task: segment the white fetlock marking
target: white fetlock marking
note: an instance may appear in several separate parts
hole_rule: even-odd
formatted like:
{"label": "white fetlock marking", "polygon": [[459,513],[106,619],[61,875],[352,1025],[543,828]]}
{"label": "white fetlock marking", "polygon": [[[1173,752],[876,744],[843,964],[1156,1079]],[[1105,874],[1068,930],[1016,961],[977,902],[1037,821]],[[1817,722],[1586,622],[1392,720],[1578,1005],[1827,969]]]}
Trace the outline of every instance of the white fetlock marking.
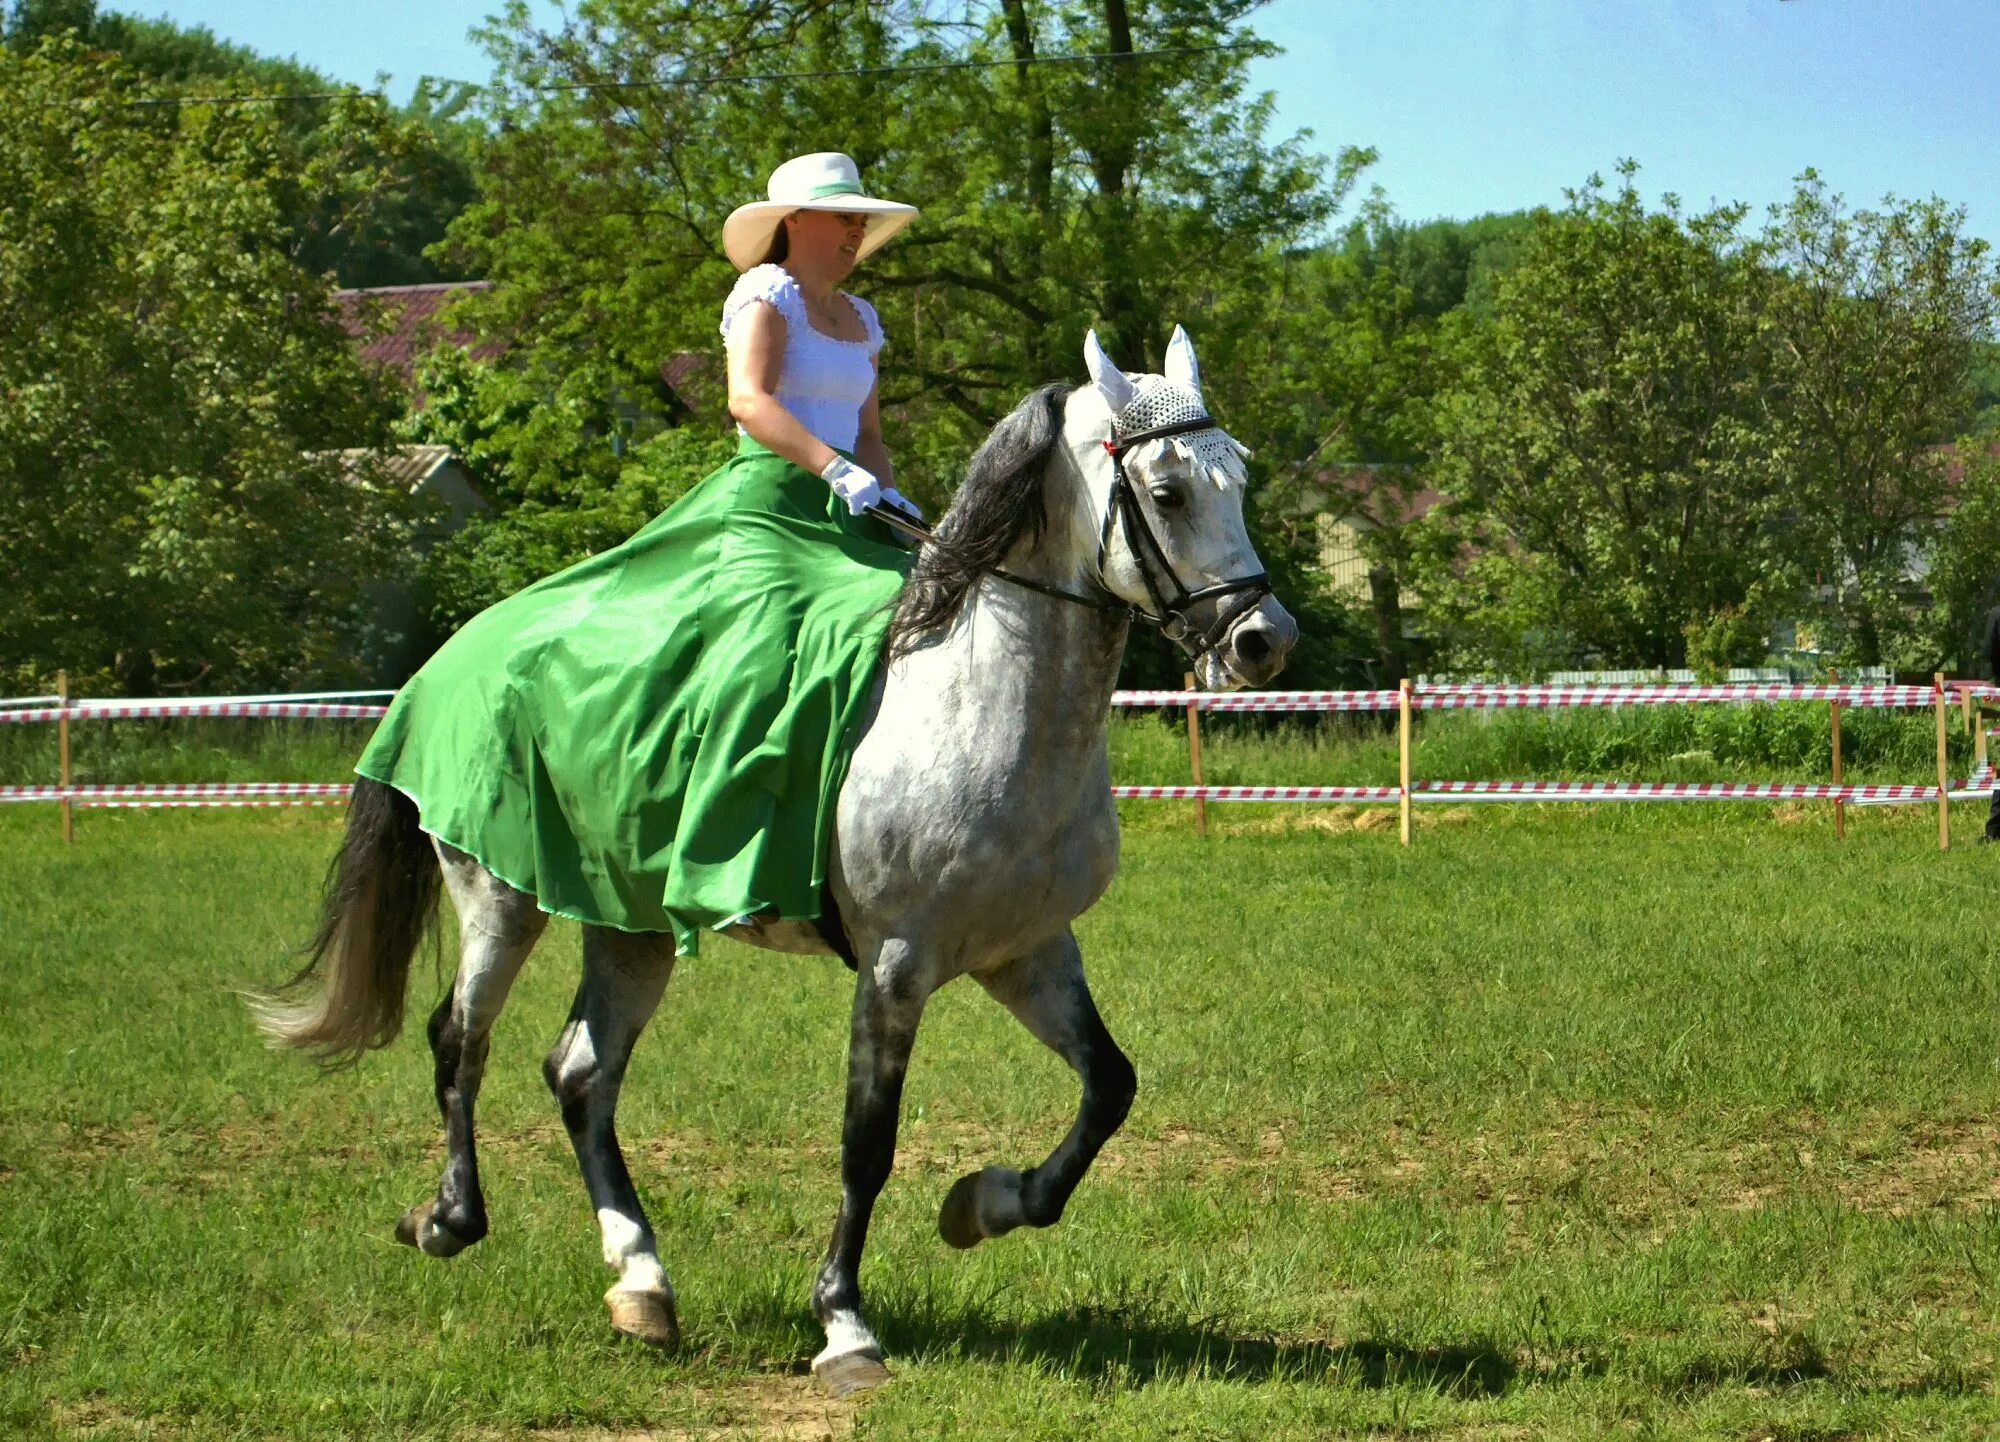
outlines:
{"label": "white fetlock marking", "polygon": [[882,1355],[880,1345],[872,1331],[856,1312],[840,1311],[826,1325],[827,1346],[814,1358],[813,1367],[817,1370],[830,1360],[856,1352],[868,1353],[878,1358]]}
{"label": "white fetlock marking", "polygon": [[610,1208],[602,1208],[597,1213],[602,1235],[604,1261],[620,1277],[613,1290],[644,1293],[663,1293],[672,1300],[673,1292],[663,1267],[649,1243],[644,1230],[636,1221]]}

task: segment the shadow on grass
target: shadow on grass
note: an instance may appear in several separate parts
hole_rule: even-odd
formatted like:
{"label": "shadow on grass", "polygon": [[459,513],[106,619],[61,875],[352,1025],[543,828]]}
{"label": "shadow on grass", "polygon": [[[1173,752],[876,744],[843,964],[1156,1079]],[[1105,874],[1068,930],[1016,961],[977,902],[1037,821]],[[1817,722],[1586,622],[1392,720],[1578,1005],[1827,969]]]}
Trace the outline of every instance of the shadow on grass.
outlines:
{"label": "shadow on grass", "polygon": [[1463,1400],[1499,1395],[1516,1379],[1517,1363],[1495,1347],[1481,1342],[1429,1347],[1370,1340],[1330,1343],[1232,1335],[1196,1320],[1180,1321],[1145,1310],[1072,1308],[1015,1325],[976,1310],[952,1316],[883,1307],[882,1334],[892,1355],[942,1349],[958,1356],[1011,1365],[1039,1365],[1058,1375],[1131,1386],[1192,1377],[1239,1382],[1294,1381],[1346,1387],[1415,1389]]}

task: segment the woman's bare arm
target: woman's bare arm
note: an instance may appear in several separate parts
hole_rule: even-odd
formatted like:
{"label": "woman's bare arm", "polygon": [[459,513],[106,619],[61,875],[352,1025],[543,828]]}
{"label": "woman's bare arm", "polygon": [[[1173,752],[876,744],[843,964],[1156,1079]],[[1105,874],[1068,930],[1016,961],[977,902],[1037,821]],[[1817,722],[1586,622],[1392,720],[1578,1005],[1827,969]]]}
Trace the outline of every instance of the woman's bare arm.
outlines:
{"label": "woman's bare arm", "polygon": [[745,303],[731,324],[727,346],[728,404],[730,413],[749,436],[776,454],[818,475],[835,458],[836,452],[809,432],[776,398],[787,335],[785,318],[767,301]]}

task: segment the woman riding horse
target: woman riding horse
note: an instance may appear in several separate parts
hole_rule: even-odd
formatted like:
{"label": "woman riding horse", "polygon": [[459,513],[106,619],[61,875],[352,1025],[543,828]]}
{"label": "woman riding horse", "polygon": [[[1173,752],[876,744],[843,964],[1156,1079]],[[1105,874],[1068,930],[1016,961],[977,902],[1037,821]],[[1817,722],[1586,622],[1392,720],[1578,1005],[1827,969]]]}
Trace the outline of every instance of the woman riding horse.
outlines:
{"label": "woman riding horse", "polygon": [[1088,386],[1049,384],[1028,395],[976,452],[936,538],[911,565],[868,506],[900,506],[876,425],[874,312],[833,286],[912,212],[862,195],[850,160],[823,154],[788,163],[772,179],[771,200],[732,215],[726,248],[745,273],[724,311],[739,454],[628,543],[527,589],[476,618],[407,685],[363,758],[303,988],[259,1008],[272,1040],[345,1061],[396,1037],[413,956],[444,885],[459,915],[459,968],[429,1027],[447,1155],[436,1195],[402,1214],[396,1236],[430,1256],[450,1257],[487,1234],[472,1120],[493,1024],[551,912],[582,919],[582,982],[546,1065],[616,1280],[605,1296],[616,1329],[663,1346],[678,1340],[675,1295],[617,1139],[614,1111],[632,1049],[699,928],[724,928],[759,946],[843,955],[856,969],[840,1152],[841,1202],[810,1304],[827,1340],[812,1369],[836,1395],[888,1378],[861,1300],[860,1269],[871,1217],[893,1163],[904,1076],[928,998],[967,975],[1074,1069],[1082,1087],[1075,1124],[1039,1164],[983,1167],[958,1179],[941,1203],[939,1233],[956,1248],[1054,1222],[1134,1098],[1135,1072],[1096,1012],[1073,928],[1116,874],[1119,829],[1109,784],[1105,719],[1131,622],[1149,622],[1180,643],[1208,687],[1265,684],[1281,670],[1298,628],[1273,596],[1243,522],[1246,453],[1206,412],[1193,345],[1176,326],[1160,374],[1127,375],[1087,336]]}
{"label": "woman riding horse", "polygon": [[426,832],[469,854],[553,914],[633,932],[671,932],[681,955],[695,952],[699,931],[775,920],[810,922],[821,916],[827,822],[841,778],[844,739],[869,695],[908,555],[868,510],[882,503],[916,513],[895,489],[879,422],[875,364],[884,339],[874,308],[836,286],[916,214],[914,208],[865,195],[852,159],[823,152],[788,161],[770,177],[768,201],[740,207],[724,227],[725,252],[743,273],[723,308],[731,407],[742,433],[736,456],[624,544],[536,584],[478,615],[405,685],[356,769],[415,800]]}

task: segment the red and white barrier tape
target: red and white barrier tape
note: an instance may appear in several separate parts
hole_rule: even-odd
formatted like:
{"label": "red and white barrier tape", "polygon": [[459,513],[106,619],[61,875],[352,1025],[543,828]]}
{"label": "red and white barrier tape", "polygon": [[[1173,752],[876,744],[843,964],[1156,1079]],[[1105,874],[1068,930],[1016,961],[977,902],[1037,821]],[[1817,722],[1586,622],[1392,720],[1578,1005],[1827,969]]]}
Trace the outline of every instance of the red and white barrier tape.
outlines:
{"label": "red and white barrier tape", "polygon": [[[1839,702],[1855,709],[1922,709],[1934,706],[1938,694],[1932,687],[1846,684],[1747,684],[1743,685],[1644,687],[1424,686],[1411,691],[1413,710],[1547,709],[1667,705],[1726,702]],[[1133,690],[1113,692],[1112,706],[1130,708],[1187,708],[1215,712],[1392,712],[1401,709],[1398,690],[1338,691],[1205,692]]]}
{"label": "red and white barrier tape", "polygon": [[1862,802],[1933,801],[1938,797],[1936,785],[1840,785],[1805,783],[1719,783],[1434,781],[1419,783],[1412,791],[1431,798],[1470,801],[1520,798],[1549,801],[1707,800],[1712,801],[1842,800]]}
{"label": "red and white barrier tape", "polygon": [[[1795,800],[1843,800],[1863,804],[1932,803],[1938,798],[1936,785],[1838,785],[1803,783],[1676,783],[1555,781],[1428,781],[1413,784],[1412,801],[1418,803],[1504,801],[1638,801],[1665,800],[1753,802]],[[1119,799],[1249,802],[1395,803],[1402,794],[1396,786],[1186,786],[1113,786],[1113,796]],[[1989,771],[1953,784],[1952,797],[1979,796],[1994,783]]]}
{"label": "red and white barrier tape", "polygon": [[1195,799],[1236,802],[1395,802],[1401,794],[1397,787],[1341,786],[1113,786],[1112,791],[1116,799]]}
{"label": "red and white barrier tape", "polygon": [[265,782],[261,783],[224,783],[72,786],[48,785],[0,786],[0,803],[69,801],[79,807],[153,807],[327,805],[344,803],[351,789],[351,783],[313,783]]}
{"label": "red and white barrier tape", "polygon": [[[1935,704],[1936,690],[1922,686],[1842,684],[1779,684],[1559,687],[1443,684],[1414,688],[1410,702],[1415,710],[1557,709],[1741,702],[1838,702],[1857,709],[1921,709]],[[0,725],[62,721],[218,717],[293,719],[374,719],[386,714],[386,706],[344,701],[214,698],[184,701],[111,700],[0,710]],[[1122,708],[1187,708],[1213,712],[1374,713],[1398,711],[1402,699],[1395,689],[1347,691],[1200,692],[1140,690],[1114,692],[1111,705]]]}
{"label": "red and white barrier tape", "polygon": [[[1937,787],[1914,785],[1828,785],[1808,783],[1695,783],[1492,781],[1427,781],[1412,786],[1413,802],[1698,800],[1750,802],[1790,800],[1815,801],[1843,800],[1865,805],[1935,802]],[[350,793],[350,783],[263,783],[74,786],[46,785],[0,786],[0,804],[69,801],[75,806],[93,808],[259,807],[343,804]],[[1282,802],[1368,804],[1396,803],[1402,794],[1396,786],[1175,786],[1113,786],[1112,795],[1120,800],[1202,800],[1220,802]],[[1977,797],[1993,785],[1994,776],[1987,770],[1953,785],[1953,797]]]}
{"label": "red and white barrier tape", "polygon": [[218,716],[299,719],[378,718],[386,714],[386,706],[357,704],[261,702],[216,702],[76,705],[13,711],[0,710],[0,724],[92,720],[121,720]]}

